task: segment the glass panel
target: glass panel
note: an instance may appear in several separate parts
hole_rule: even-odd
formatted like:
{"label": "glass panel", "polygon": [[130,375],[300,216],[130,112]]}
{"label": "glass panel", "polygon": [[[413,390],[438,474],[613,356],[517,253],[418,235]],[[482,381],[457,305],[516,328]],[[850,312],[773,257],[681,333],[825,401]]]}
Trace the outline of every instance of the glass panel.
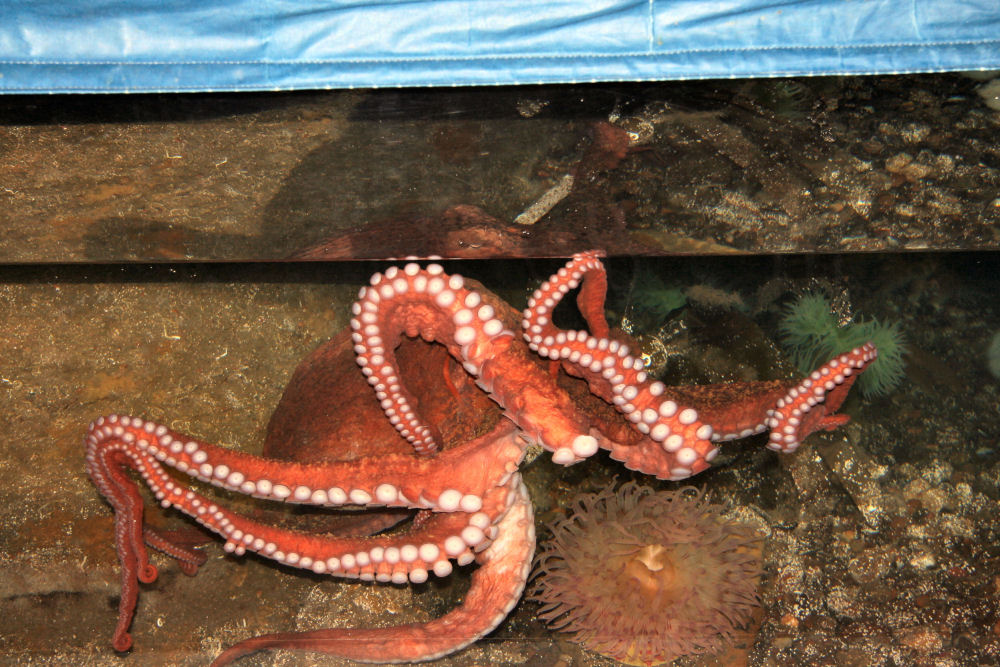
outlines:
{"label": "glass panel", "polygon": [[581,87],[308,93],[240,96],[12,97],[0,99],[4,132],[0,168],[0,260],[6,263],[116,261],[237,261],[427,257],[546,257],[600,246],[610,254],[753,253],[918,249],[980,249],[996,247],[1000,184],[995,145],[997,115],[977,92],[977,81],[957,75],[739,81]]}

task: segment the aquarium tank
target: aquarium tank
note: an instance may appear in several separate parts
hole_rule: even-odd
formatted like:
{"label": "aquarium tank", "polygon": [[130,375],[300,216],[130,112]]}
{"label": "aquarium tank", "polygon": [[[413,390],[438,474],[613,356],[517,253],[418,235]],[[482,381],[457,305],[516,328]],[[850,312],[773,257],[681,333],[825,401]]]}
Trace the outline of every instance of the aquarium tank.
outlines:
{"label": "aquarium tank", "polygon": [[533,665],[990,665],[1000,660],[1000,306],[1000,8],[989,2],[675,1],[473,1],[144,3],[48,1],[0,6],[0,443],[0,557],[4,566],[0,663],[69,665],[474,664]]}

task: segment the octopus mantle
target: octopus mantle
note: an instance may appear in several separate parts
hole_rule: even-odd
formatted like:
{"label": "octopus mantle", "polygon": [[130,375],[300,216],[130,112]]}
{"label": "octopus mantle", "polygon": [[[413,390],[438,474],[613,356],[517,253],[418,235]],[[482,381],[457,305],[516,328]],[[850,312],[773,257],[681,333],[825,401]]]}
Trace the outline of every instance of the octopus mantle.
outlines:
{"label": "octopus mantle", "polygon": [[[143,524],[144,503],[130,470],[137,473],[163,507],[174,507],[225,539],[225,550],[237,556],[251,551],[284,564],[334,576],[400,584],[447,576],[454,566],[477,562],[470,590],[460,606],[436,620],[381,629],[328,629],[252,637],[223,652],[213,664],[222,665],[251,652],[268,648],[306,649],[376,663],[431,660],[461,649],[493,630],[517,604],[529,573],[535,540],[531,505],[518,471],[527,446],[537,442],[558,464],[571,465],[604,449],[628,467],[663,479],[680,480],[705,470],[718,452],[718,443],[770,430],[768,448],[792,452],[810,432],[842,426],[849,418],[836,414],[856,376],[877,356],[871,343],[834,358],[802,380],[670,387],[648,376],[641,359],[610,335],[603,311],[607,282],[599,252],[580,253],[534,292],[524,313],[517,313],[490,292],[471,289],[459,275],[447,275],[439,265],[394,267],[374,276],[353,305],[350,336],[356,360],[387,421],[409,445],[405,451],[378,451],[367,445],[340,460],[288,461],[219,448],[138,417],[111,415],[96,419],[85,436],[88,474],[115,511],[115,539],[121,566],[122,593],[112,647],[123,652],[133,645],[129,631],[140,587],[158,576],[146,545],[177,559],[184,571],[192,575],[205,558],[201,553]],[[401,378],[395,352],[407,337],[439,343],[505,414],[482,435],[466,434],[460,442],[444,448],[438,425],[420,415],[419,402]],[[410,527],[392,534],[358,537],[277,527],[227,509],[168,474],[167,467],[224,489],[270,500],[327,507],[360,506],[419,510]],[[577,303],[590,331],[564,331],[552,324],[552,312],[563,297],[578,287]],[[568,391],[555,372],[557,366],[576,378],[577,392]],[[359,423],[372,424],[378,412],[358,410]]]}

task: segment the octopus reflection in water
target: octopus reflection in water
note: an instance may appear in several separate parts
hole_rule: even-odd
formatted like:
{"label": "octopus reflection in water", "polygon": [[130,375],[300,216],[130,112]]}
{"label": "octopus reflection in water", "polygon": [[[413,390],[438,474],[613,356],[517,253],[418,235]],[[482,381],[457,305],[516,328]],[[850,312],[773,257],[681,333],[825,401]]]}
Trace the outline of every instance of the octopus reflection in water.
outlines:
{"label": "octopus reflection in water", "polygon": [[[599,252],[580,253],[535,291],[522,315],[491,293],[471,286],[433,263],[424,269],[414,263],[375,274],[354,303],[350,330],[326,346],[352,347],[362,375],[371,386],[385,420],[403,437],[387,437],[370,394],[360,397],[346,384],[337,418],[357,427],[353,452],[336,455],[352,441],[329,424],[298,427],[305,421],[286,416],[290,429],[261,457],[207,444],[138,417],[111,415],[93,421],[86,436],[88,474],[115,510],[116,544],[122,570],[122,592],[113,647],[128,651],[139,582],[152,582],[158,574],[147,553],[147,545],[177,559],[184,571],[193,574],[204,558],[202,554],[143,524],[143,500],[129,470],[136,471],[163,507],[174,507],[225,539],[225,550],[237,556],[251,551],[278,562],[322,574],[400,584],[447,576],[455,564],[478,563],[463,604],[436,620],[378,629],[331,629],[267,635],[244,640],[219,656],[214,664],[223,665],[245,654],[267,648],[303,649],[377,663],[432,660],[463,648],[496,628],[519,601],[529,573],[535,540],[531,503],[518,470],[528,444],[537,443],[559,464],[572,465],[603,449],[627,467],[663,479],[680,480],[705,470],[718,452],[718,443],[770,430],[768,448],[789,453],[812,431],[837,428],[849,419],[836,413],[856,377],[878,354],[870,343],[834,358],[802,380],[669,387],[647,376],[642,360],[610,335],[603,311],[607,282]],[[264,499],[326,507],[361,506],[419,510],[407,530],[360,538],[274,526],[230,510],[174,479],[166,466],[218,487]],[[402,354],[417,336],[440,346],[421,345],[413,356],[432,359],[429,350],[443,350],[462,366],[449,380],[497,403],[506,418],[445,447],[426,394],[412,394],[399,371]],[[553,324],[551,314],[562,297],[579,286],[577,303],[590,331],[563,331]],[[316,371],[300,368],[296,375],[314,373],[304,385],[293,378],[282,404],[296,386],[329,392],[336,368]],[[334,452],[318,460],[305,451],[314,446]],[[408,448],[387,450],[381,443],[406,439]],[[559,365],[572,379],[554,372]]]}

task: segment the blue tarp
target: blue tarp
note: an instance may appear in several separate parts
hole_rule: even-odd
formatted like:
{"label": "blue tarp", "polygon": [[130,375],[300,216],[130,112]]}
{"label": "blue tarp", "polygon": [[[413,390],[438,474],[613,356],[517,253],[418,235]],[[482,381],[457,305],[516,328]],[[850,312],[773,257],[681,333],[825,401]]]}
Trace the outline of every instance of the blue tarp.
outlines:
{"label": "blue tarp", "polygon": [[390,0],[379,3],[341,0],[0,0],[0,93],[79,92],[220,91],[405,86],[435,86],[619,81],[1000,69],[1000,0]]}

